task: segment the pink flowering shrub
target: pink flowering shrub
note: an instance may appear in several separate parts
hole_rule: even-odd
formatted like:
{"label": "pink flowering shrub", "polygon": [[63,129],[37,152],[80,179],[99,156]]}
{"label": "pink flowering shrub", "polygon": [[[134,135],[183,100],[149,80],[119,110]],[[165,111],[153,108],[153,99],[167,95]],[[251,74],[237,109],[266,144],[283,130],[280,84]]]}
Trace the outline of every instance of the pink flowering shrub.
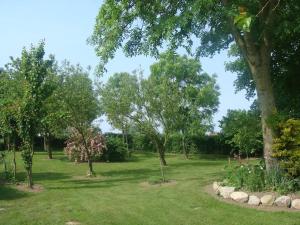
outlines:
{"label": "pink flowering shrub", "polygon": [[105,139],[103,135],[99,132],[95,131],[96,130],[92,128],[88,128],[85,132],[80,132],[76,129],[75,128],[71,128],[71,133],[70,137],[66,142],[66,146],[64,150],[69,159],[69,160],[77,162],[85,162],[92,159],[96,157],[100,157],[104,152],[106,149]]}

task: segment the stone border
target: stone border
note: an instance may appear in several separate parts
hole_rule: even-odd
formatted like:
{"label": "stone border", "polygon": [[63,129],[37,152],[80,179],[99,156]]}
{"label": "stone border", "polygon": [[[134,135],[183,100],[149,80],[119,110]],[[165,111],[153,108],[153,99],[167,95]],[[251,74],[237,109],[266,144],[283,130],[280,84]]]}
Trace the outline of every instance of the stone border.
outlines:
{"label": "stone border", "polygon": [[[300,198],[293,198],[290,196],[285,196],[287,195],[277,197],[273,194],[264,194],[261,198],[253,194],[240,191],[236,191],[235,187],[226,186],[222,186],[220,182],[214,182],[212,186],[213,193],[218,196],[225,200],[234,202],[249,207],[254,208],[258,208],[262,209],[262,207],[271,211],[283,210],[286,211],[296,211],[300,210]],[[211,189],[211,185],[209,188]]]}

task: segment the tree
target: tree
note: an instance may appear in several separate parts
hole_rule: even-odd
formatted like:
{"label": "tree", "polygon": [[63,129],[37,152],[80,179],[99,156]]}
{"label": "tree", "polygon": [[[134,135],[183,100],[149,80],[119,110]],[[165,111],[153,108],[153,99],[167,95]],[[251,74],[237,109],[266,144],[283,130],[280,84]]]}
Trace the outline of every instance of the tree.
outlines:
{"label": "tree", "polygon": [[100,69],[103,69],[103,64],[113,57],[118,48],[122,47],[127,56],[142,54],[157,55],[165,40],[169,48],[185,47],[189,53],[194,43],[199,43],[194,54],[198,55],[207,56],[228,48],[234,41],[237,45],[250,70],[256,89],[261,111],[261,118],[264,141],[264,153],[267,169],[273,165],[272,153],[273,133],[266,120],[276,111],[275,100],[271,80],[271,56],[273,52],[274,36],[286,32],[296,33],[299,29],[299,23],[294,20],[290,22],[285,18],[299,18],[299,1],[295,0],[286,1],[274,0],[237,0],[231,1],[225,0],[159,1],[154,0],[148,1],[123,1],[105,1],[98,14],[93,34],[89,40],[95,47],[96,53],[101,59]]}
{"label": "tree", "polygon": [[100,113],[99,108],[99,102],[91,80],[88,78],[89,73],[83,69],[80,65],[74,66],[66,62],[62,67],[60,73],[64,78],[63,85],[57,91],[57,95],[56,95],[59,99],[61,111],[65,114],[63,117],[65,124],[75,130],[76,135],[81,137],[76,139],[79,139],[83,147],[86,155],[89,167],[89,175],[94,175],[95,173],[93,169],[92,161],[92,157],[89,146],[90,131],[89,130],[93,121],[98,117]]}
{"label": "tree", "polygon": [[12,151],[13,155],[13,178],[15,181],[17,172],[16,169],[16,153],[15,155],[16,147],[16,140],[18,133],[18,121],[17,123],[18,108],[20,105],[20,95],[21,89],[19,86],[21,81],[16,78],[15,73],[11,73],[3,70],[0,74],[0,106],[1,110],[0,111],[0,134],[6,139],[7,145],[7,150]]}
{"label": "tree", "polygon": [[256,153],[262,149],[262,133],[260,127],[260,121],[259,114],[253,110],[245,111],[247,110],[228,110],[227,115],[223,117],[220,122],[220,126],[222,129],[222,135],[224,136],[226,144],[230,144],[233,149],[239,151],[239,155],[242,154],[246,155],[248,159],[250,154]]}
{"label": "tree", "polygon": [[52,137],[65,138],[65,133],[67,126],[65,122],[63,121],[66,114],[67,113],[63,111],[64,107],[60,107],[59,91],[63,83],[63,76],[58,74],[58,67],[56,63],[55,63],[49,72],[47,79],[45,79],[44,89],[45,95],[41,107],[42,117],[40,123],[40,133],[42,134],[44,141],[44,149],[48,154],[48,158],[52,160],[52,150],[50,144],[50,138]]}
{"label": "tree", "polygon": [[[78,131],[77,129],[71,128],[70,133],[70,137],[67,141],[67,146],[65,147],[65,151],[68,156],[70,160],[74,160],[77,162],[83,162],[88,161],[96,156],[101,156],[106,148],[104,137],[104,136],[95,129],[91,127],[87,129],[86,136],[82,136]],[[94,172],[90,170],[88,175],[93,177],[94,173]]]}
{"label": "tree", "polygon": [[126,145],[128,151],[129,151],[128,146],[128,133],[130,125],[130,122],[126,115],[130,114],[133,111],[132,104],[134,101],[134,95],[133,93],[136,88],[137,90],[137,82],[136,77],[132,76],[127,73],[116,73],[110,77],[105,86],[100,87],[100,101],[101,107],[111,125],[116,128],[122,131],[123,141]]}
{"label": "tree", "polygon": [[[167,52],[159,56],[159,61],[151,66],[151,73],[150,77],[156,82],[155,86],[160,86],[165,83],[166,84],[159,93],[165,93],[167,103],[170,95],[174,95],[176,99],[170,107],[173,109],[167,117],[172,121],[172,127],[170,127],[173,131],[181,136],[182,149],[187,159],[189,151],[187,147],[188,137],[200,135],[200,136],[212,129],[212,115],[216,112],[218,104],[218,98],[219,94],[215,79],[207,74],[202,72],[201,65],[198,60],[189,58],[186,56],[180,56],[173,52]],[[171,86],[172,92],[167,91]]]}
{"label": "tree", "polygon": [[23,79],[24,91],[18,113],[19,133],[22,140],[22,156],[25,166],[27,172],[28,182],[29,187],[33,189],[32,170],[32,161],[34,152],[33,147],[33,138],[37,135],[38,131],[39,124],[41,117],[41,106],[43,99],[45,95],[43,85],[48,73],[47,69],[52,67],[53,61],[53,57],[48,60],[44,60],[44,43],[42,42],[36,46],[38,47],[31,46],[30,50],[28,52],[24,47],[20,61],[20,66],[18,69],[19,74]]}

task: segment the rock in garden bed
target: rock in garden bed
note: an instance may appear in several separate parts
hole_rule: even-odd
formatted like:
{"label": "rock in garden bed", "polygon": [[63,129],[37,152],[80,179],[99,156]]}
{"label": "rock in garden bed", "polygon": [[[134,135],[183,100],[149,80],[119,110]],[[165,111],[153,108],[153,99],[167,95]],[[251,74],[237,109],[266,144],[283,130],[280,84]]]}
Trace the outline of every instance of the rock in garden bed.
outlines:
{"label": "rock in garden bed", "polygon": [[234,192],[230,194],[231,199],[233,199],[235,201],[243,203],[248,202],[249,196],[247,193],[239,191],[235,192]]}
{"label": "rock in garden bed", "polygon": [[287,196],[281,196],[277,198],[274,203],[276,206],[284,207],[288,207],[288,209],[291,205],[291,197]]}
{"label": "rock in garden bed", "polygon": [[235,191],[235,187],[223,186],[225,187],[220,187],[219,190],[221,196],[226,199],[230,198],[230,195]]}
{"label": "rock in garden bed", "polygon": [[291,204],[292,208],[300,210],[300,199],[294,199]]}
{"label": "rock in garden bed", "polygon": [[248,204],[251,205],[255,206],[259,206],[261,202],[260,203],[260,198],[258,198],[258,197],[254,195],[250,195],[249,197]]}
{"label": "rock in garden bed", "polygon": [[262,205],[269,206],[273,205],[273,204],[275,200],[275,196],[271,195],[263,195],[265,196],[261,197],[260,202],[261,200]]}
{"label": "rock in garden bed", "polygon": [[[230,202],[230,200],[236,202],[236,204],[240,203],[244,203],[250,207],[258,207],[262,209],[270,211],[295,210],[300,210],[300,196],[292,193],[292,194],[280,196],[275,192],[254,192],[236,191],[235,187],[226,186],[222,186],[222,182],[214,182],[210,189],[209,193],[213,194],[213,193],[218,195],[222,197],[226,201]],[[261,205],[264,207],[259,207]]]}

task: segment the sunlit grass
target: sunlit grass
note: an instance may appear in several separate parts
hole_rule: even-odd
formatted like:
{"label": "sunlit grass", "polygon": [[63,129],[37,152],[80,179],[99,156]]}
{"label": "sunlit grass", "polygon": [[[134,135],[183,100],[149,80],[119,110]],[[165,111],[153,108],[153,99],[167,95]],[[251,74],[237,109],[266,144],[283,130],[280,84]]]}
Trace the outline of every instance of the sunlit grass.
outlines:
{"label": "sunlit grass", "polygon": [[[86,164],[76,164],[67,161],[63,153],[54,153],[54,160],[48,160],[45,153],[37,153],[34,157],[34,181],[44,187],[44,191],[37,193],[32,193],[17,191],[11,186],[0,186],[0,208],[5,208],[0,214],[0,225],[38,225],[61,225],[69,221],[77,221],[83,224],[107,225],[111,224],[130,225],[216,225],[248,225],[252,224],[265,225],[295,225],[300,224],[300,213],[278,212],[266,212],[248,208],[244,208],[219,201],[203,191],[203,187],[220,178],[224,167],[227,162],[226,158],[203,157],[186,160],[181,155],[167,155],[168,165],[165,169],[167,179],[176,181],[174,185],[158,186],[146,186],[141,183],[161,178],[160,177],[159,161],[155,154],[134,154],[132,161],[121,163],[95,163],[94,168],[97,174],[97,178],[86,178],[85,175],[88,168]],[[25,174],[18,154],[18,180],[24,180]]]}

